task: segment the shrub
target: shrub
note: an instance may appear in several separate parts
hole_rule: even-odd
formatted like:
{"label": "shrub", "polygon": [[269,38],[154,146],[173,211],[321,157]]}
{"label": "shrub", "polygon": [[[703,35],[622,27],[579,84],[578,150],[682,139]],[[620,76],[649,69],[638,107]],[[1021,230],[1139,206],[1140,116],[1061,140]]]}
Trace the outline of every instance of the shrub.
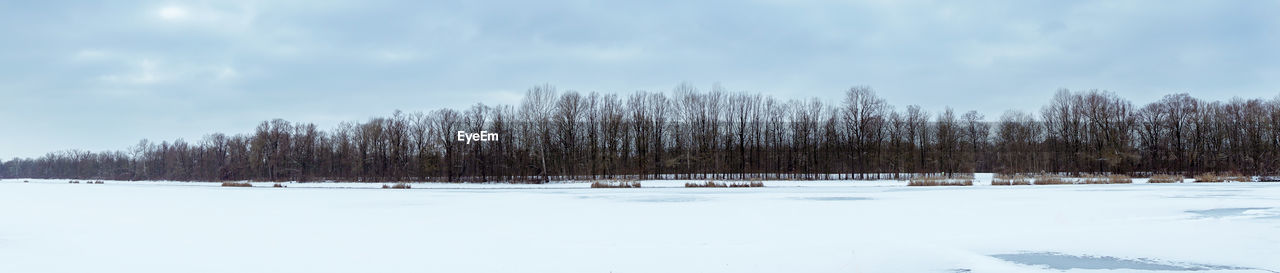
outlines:
{"label": "shrub", "polygon": [[383,184],[382,187],[384,189],[411,189],[410,185],[406,183],[398,183],[391,185]]}
{"label": "shrub", "polygon": [[962,174],[956,178],[946,178],[945,176],[925,175],[923,176],[918,176],[914,177],[909,180],[908,186],[972,186],[973,179],[971,175],[966,179]]}
{"label": "shrub", "polygon": [[1082,180],[1084,184],[1127,184],[1132,183],[1132,179],[1128,176],[1124,175],[1114,175],[1100,176],[1102,175],[1090,175],[1084,176]]}
{"label": "shrub", "polygon": [[1224,181],[1245,182],[1253,182],[1253,178],[1249,176],[1245,176],[1238,172],[1228,172],[1221,175],[1224,177]]}
{"label": "shrub", "polygon": [[81,182],[73,180],[72,181],[68,181],[68,183],[73,184],[78,184]]}
{"label": "shrub", "polygon": [[1261,176],[1255,181],[1260,182],[1280,182],[1280,176]]}
{"label": "shrub", "polygon": [[1153,175],[1148,181],[1148,183],[1178,183],[1182,181],[1183,177],[1179,175]]}
{"label": "shrub", "polygon": [[1109,183],[1112,184],[1132,184],[1134,180],[1130,177],[1126,175],[1122,175],[1112,174],[1114,175],[1109,175],[1107,178]]}
{"label": "shrub", "polygon": [[943,181],[939,180],[935,181],[914,181],[909,181],[908,186],[972,186],[972,180],[954,181]]}
{"label": "shrub", "polygon": [[1034,181],[1034,185],[1053,185],[1074,184],[1069,182],[1061,177],[1054,175],[1041,175],[1036,177]]}
{"label": "shrub", "polygon": [[993,179],[991,185],[1005,186],[1016,185],[1032,185],[1029,177],[1022,175],[1013,175],[997,174]]}
{"label": "shrub", "polygon": [[685,187],[689,188],[692,187],[727,187],[727,185],[723,183],[717,183],[712,181],[708,181],[702,184],[696,183],[687,183],[686,182]]}
{"label": "shrub", "polygon": [[719,183],[711,181],[708,181],[704,183],[686,183],[685,188],[704,187],[721,188],[730,187],[734,188],[745,187],[764,187],[764,183],[756,181],[749,182],[733,183]]}
{"label": "shrub", "polygon": [[596,181],[591,184],[591,188],[641,188],[641,182],[627,181],[618,181]]}
{"label": "shrub", "polygon": [[94,181],[93,184],[104,184],[104,181],[100,181],[100,180],[98,181]]}
{"label": "shrub", "polygon": [[916,176],[911,178],[910,177],[909,181],[908,186],[939,186],[940,177],[934,176]]}
{"label": "shrub", "polygon": [[545,184],[547,181],[540,178],[531,178],[527,179],[519,179],[511,180],[510,183],[515,184]]}
{"label": "shrub", "polygon": [[273,187],[276,188],[282,188],[286,187],[286,186],[280,183],[277,183],[273,184]]}
{"label": "shrub", "polygon": [[1226,182],[1230,181],[1239,182],[1251,182],[1253,181],[1252,177],[1244,176],[1237,172],[1232,172],[1210,173],[1206,172],[1199,175],[1195,176],[1195,182],[1200,183],[1207,183]]}
{"label": "shrub", "polygon": [[1195,176],[1195,183],[1211,183],[1224,182],[1225,178],[1212,173],[1204,173]]}
{"label": "shrub", "polygon": [[252,187],[252,184],[247,182],[224,182],[220,185],[223,187]]}
{"label": "shrub", "polygon": [[1086,176],[1081,176],[1078,182],[1078,183],[1083,184],[1107,184],[1107,181],[1105,177],[1094,175],[1084,175]]}

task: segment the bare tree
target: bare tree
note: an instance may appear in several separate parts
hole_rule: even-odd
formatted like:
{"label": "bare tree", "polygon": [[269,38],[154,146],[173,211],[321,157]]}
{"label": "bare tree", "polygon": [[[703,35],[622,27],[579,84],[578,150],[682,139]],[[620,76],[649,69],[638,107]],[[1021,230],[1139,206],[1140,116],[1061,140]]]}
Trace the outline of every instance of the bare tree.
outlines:
{"label": "bare tree", "polygon": [[552,144],[551,123],[551,116],[554,109],[554,103],[556,96],[556,89],[548,84],[545,84],[540,86],[536,86],[528,90],[520,107],[521,115],[526,118],[533,133],[536,134],[536,139],[530,143],[534,145],[538,157],[539,171],[542,181],[550,181],[547,165],[548,150]]}
{"label": "bare tree", "polygon": [[976,111],[968,111],[960,118],[963,125],[962,139],[968,145],[963,153],[967,153],[969,159],[965,168],[967,172],[973,172],[979,169],[990,169],[985,159],[987,156],[984,152],[987,148],[990,131],[990,125],[984,121],[984,116]]}
{"label": "bare tree", "polygon": [[869,163],[874,162],[873,154],[879,150],[878,144],[882,143],[881,134],[883,130],[884,116],[887,109],[887,105],[884,100],[878,97],[870,87],[858,86],[849,89],[846,93],[843,112],[843,122],[849,137],[850,157],[848,161],[853,165],[848,167],[860,178],[864,178],[870,167]]}

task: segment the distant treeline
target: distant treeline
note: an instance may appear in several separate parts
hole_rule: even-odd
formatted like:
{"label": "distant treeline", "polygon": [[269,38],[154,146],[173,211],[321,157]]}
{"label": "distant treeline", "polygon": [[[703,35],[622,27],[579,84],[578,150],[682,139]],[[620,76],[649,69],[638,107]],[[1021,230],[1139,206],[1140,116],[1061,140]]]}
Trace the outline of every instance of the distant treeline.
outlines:
{"label": "distant treeline", "polygon": [[[131,150],[106,152],[65,151],[34,159],[17,159],[0,163],[1,177],[141,180],[380,181],[489,181],[540,182],[549,180],[622,178],[699,179],[849,179],[880,178],[882,173],[1053,172],[1059,173],[1192,174],[1207,172],[1239,172],[1245,174],[1275,174],[1280,168],[1280,98],[1209,102],[1178,93],[1140,107],[1109,92],[1060,90],[1037,114],[1009,110],[992,123],[976,111],[959,114],[948,108],[933,114],[913,105],[896,110],[867,87],[851,87],[839,104],[820,100],[780,100],[759,94],[723,91],[718,85],[703,93],[684,83],[669,93],[639,91],[629,94],[558,92],[549,84],[530,88],[519,106],[478,104],[463,110],[447,109],[406,114],[396,110],[391,116],[344,124],[326,132],[309,123],[292,123],[278,119],[262,123],[251,134],[209,134],[197,143],[142,141]],[[497,133],[497,141],[457,142],[457,131]]]}

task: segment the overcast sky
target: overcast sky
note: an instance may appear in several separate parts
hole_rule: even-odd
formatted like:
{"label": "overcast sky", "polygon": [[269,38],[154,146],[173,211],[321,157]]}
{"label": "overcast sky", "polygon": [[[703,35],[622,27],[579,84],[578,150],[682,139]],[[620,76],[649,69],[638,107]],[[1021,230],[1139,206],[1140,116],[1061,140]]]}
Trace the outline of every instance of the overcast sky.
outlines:
{"label": "overcast sky", "polygon": [[1275,98],[1280,89],[1280,1],[642,1],[626,2],[562,1],[357,1],[72,1],[0,1],[0,127],[0,158],[33,157],[60,149],[105,150],[125,149],[141,139],[197,141],[208,132],[247,133],[260,121],[276,118],[313,122],[328,130],[340,122],[389,115],[395,108],[410,112],[476,104],[516,104],[525,88],[547,82],[563,90],[615,92],[668,91],[682,81],[705,89],[717,81],[731,91],[759,92],[782,98],[820,97],[835,103],[849,86],[869,85],[896,107],[915,103],[935,112],[949,105],[959,111],[980,110],[993,119],[1006,109],[1038,110],[1058,88],[1110,90],[1141,105],[1168,93],[1185,92],[1206,99]]}

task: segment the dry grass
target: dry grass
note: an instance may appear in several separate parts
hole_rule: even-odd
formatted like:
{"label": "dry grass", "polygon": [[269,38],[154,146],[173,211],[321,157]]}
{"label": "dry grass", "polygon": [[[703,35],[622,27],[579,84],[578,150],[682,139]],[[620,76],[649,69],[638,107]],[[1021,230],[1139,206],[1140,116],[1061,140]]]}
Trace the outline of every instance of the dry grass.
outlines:
{"label": "dry grass", "polygon": [[224,182],[220,185],[223,187],[252,187],[252,184],[247,182]]}
{"label": "dry grass", "polygon": [[383,184],[382,187],[384,189],[411,189],[410,185],[406,183],[398,183],[391,185]]}
{"label": "dry grass", "polygon": [[1087,175],[1082,177],[1083,184],[1128,184],[1132,183],[1132,179],[1128,176],[1124,175],[1118,175],[1112,174],[1114,175],[1101,176],[1103,175]]}
{"label": "dry grass", "polygon": [[591,188],[641,188],[641,183],[633,181],[618,181],[596,181],[591,184]]}
{"label": "dry grass", "polygon": [[708,181],[704,183],[686,183],[685,186],[687,188],[700,188],[705,187],[716,188],[735,187],[733,188],[742,187],[764,187],[764,182],[754,182],[732,183],[719,183],[711,181]]}
{"label": "dry grass", "polygon": [[1253,182],[1253,178],[1250,176],[1245,176],[1238,172],[1229,172],[1223,174],[1225,181],[1244,182]]}
{"label": "dry grass", "polygon": [[1068,181],[1061,176],[1051,175],[1039,175],[1034,180],[1034,185],[1054,185],[1075,184]]}
{"label": "dry grass", "polygon": [[98,180],[99,181],[93,181],[92,184],[103,184],[106,182],[102,181]]}
{"label": "dry grass", "polygon": [[729,187],[764,187],[764,184],[761,182],[751,182],[747,183],[731,183],[727,186]]}
{"label": "dry grass", "polygon": [[78,184],[81,182],[79,181],[71,180],[73,181],[68,181],[68,183],[73,184]]}
{"label": "dry grass", "polygon": [[722,183],[717,183],[712,181],[708,181],[704,183],[686,183],[685,186],[686,188],[703,187],[728,187],[726,184]]}
{"label": "dry grass", "polygon": [[1183,181],[1183,177],[1179,175],[1153,175],[1148,181],[1148,183],[1179,183]]}
{"label": "dry grass", "polygon": [[548,181],[543,180],[539,178],[530,178],[528,179],[517,179],[509,181],[508,183],[517,184],[544,184]]}
{"label": "dry grass", "polygon": [[280,183],[276,183],[271,187],[278,188],[283,188],[288,187]]}
{"label": "dry grass", "polygon": [[993,179],[991,185],[1003,186],[1020,185],[1031,185],[1031,181],[1030,178],[1024,175],[1015,175],[997,174]]}
{"label": "dry grass", "polygon": [[1214,183],[1225,182],[1225,178],[1221,176],[1211,173],[1203,173],[1194,177],[1196,183]]}
{"label": "dry grass", "polygon": [[1110,184],[1132,184],[1134,180],[1130,177],[1126,175],[1118,175],[1112,174],[1114,175],[1108,175],[1107,177],[1109,185]]}
{"label": "dry grass", "polygon": [[1063,185],[1086,184],[1129,184],[1133,183],[1133,179],[1126,175],[1115,174],[1107,175],[1086,175],[1075,177],[1065,177],[1057,175],[1045,174],[1035,176],[1034,183],[1036,185]]}
{"label": "dry grass", "polygon": [[944,176],[932,175],[925,175],[911,178],[909,181],[908,186],[973,186],[973,180],[972,175],[965,176],[961,175],[956,175],[952,178],[948,178]]}
{"label": "dry grass", "polygon": [[973,186],[972,180],[946,181],[948,180],[913,180],[908,183],[908,186]]}
{"label": "dry grass", "polygon": [[1236,182],[1252,182],[1253,180],[1251,177],[1245,176],[1237,172],[1227,172],[1223,173],[1203,173],[1199,175],[1195,176],[1195,183],[1213,183],[1233,181]]}

